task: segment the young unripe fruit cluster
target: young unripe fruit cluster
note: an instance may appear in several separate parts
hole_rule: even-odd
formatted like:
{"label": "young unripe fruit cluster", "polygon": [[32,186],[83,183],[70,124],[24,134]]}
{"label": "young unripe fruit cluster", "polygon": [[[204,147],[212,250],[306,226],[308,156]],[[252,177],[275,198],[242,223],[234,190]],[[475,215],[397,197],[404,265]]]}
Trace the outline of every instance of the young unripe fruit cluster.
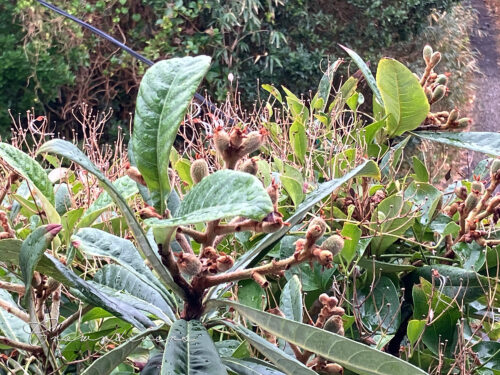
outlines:
{"label": "young unripe fruit cluster", "polygon": [[245,156],[259,149],[262,144],[264,143],[267,133],[264,129],[247,133],[243,130],[236,126],[235,125],[228,134],[221,126],[216,128],[213,136],[215,147],[217,151],[224,161],[226,169],[235,169],[237,162]]}

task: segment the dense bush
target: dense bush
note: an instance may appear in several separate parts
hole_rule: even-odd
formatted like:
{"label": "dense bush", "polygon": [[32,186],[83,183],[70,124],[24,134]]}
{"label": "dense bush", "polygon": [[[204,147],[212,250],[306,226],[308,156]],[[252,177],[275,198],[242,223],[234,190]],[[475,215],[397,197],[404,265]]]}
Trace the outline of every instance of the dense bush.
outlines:
{"label": "dense bush", "polygon": [[[340,54],[336,43],[341,41],[359,51],[363,56],[375,61],[383,48],[408,38],[421,30],[433,9],[446,9],[455,1],[377,1],[359,0],[337,1],[307,1],[303,0],[279,1],[252,0],[243,2],[237,1],[202,0],[169,2],[153,0],[110,0],[88,1],[82,6],[80,1],[56,0],[55,4],[116,37],[153,60],[203,53],[214,57],[205,85],[211,95],[223,100],[230,85],[227,77],[230,72],[236,76],[246,99],[256,98],[256,81],[286,85],[294,92],[303,93],[311,89],[327,65],[328,57]],[[49,106],[59,119],[66,118],[70,109],[83,101],[102,109],[111,105],[123,121],[132,110],[134,95],[144,68],[124,53],[116,51],[114,47],[47,10],[32,0],[24,0],[19,2],[9,1],[0,6],[4,20],[0,35],[3,53],[0,68],[0,76],[8,89],[19,93],[17,102],[2,97],[0,104],[2,112],[2,123],[6,123],[5,107],[20,113],[39,102]],[[50,78],[46,73],[49,67],[53,74]]]}

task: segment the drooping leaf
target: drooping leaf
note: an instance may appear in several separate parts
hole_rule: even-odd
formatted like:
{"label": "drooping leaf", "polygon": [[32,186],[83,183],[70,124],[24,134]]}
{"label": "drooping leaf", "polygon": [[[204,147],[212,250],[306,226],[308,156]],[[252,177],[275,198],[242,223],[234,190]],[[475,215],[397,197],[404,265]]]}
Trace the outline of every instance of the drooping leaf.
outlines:
{"label": "drooping leaf", "polygon": [[471,150],[495,156],[500,156],[500,134],[493,132],[415,132],[413,134],[421,138],[457,147]]}
{"label": "drooping leaf", "polygon": [[265,362],[252,359],[241,359],[229,357],[223,357],[222,362],[232,371],[239,375],[285,375],[285,373],[275,369],[269,365],[266,365]]}
{"label": "drooping leaf", "polygon": [[78,164],[96,177],[121,211],[139,246],[139,249],[150,263],[153,268],[165,283],[180,296],[184,295],[182,289],[173,281],[172,277],[166,268],[162,265],[160,260],[154,252],[141,226],[137,221],[134,214],[123,197],[115,187],[93,163],[75,146],[72,143],[58,139],[45,142],[39,149],[38,153],[53,153],[58,154]]}
{"label": "drooping leaf", "polygon": [[425,320],[419,320],[413,319],[408,322],[407,332],[407,336],[412,346],[414,346],[418,340],[421,336],[425,328],[426,322]]}
{"label": "drooping leaf", "polygon": [[[18,317],[9,312],[2,308],[0,308],[0,333],[4,336],[12,340],[24,343],[30,343],[30,329],[29,324],[24,321]],[[10,293],[4,289],[0,289],[0,300],[14,307],[18,307],[15,302]]]}
{"label": "drooping leaf", "polygon": [[33,274],[38,263],[54,238],[62,228],[62,226],[58,224],[50,224],[39,227],[30,234],[23,243],[19,255],[19,262],[26,290],[24,299],[26,301],[31,298],[31,285]]}
{"label": "drooping leaf", "polygon": [[66,286],[72,293],[86,302],[95,306],[100,307],[110,312],[137,327],[141,329],[145,327],[150,327],[154,325],[144,314],[132,306],[124,303],[111,296],[104,293],[94,286],[82,279],[52,256],[45,253],[44,259],[40,263],[44,261],[51,265],[54,268],[47,275],[52,277]]}
{"label": "drooping leaf", "polygon": [[344,246],[340,253],[349,265],[356,256],[356,251],[362,232],[358,225],[351,223],[346,222],[343,227],[341,234],[346,238],[344,241]]}
{"label": "drooping leaf", "polygon": [[176,375],[180,374],[201,375],[219,375],[228,374],[218,354],[211,338],[207,331],[200,321],[194,320],[187,321],[183,320],[177,320],[171,327],[166,341],[161,370],[161,375]]}
{"label": "drooping leaf", "polygon": [[384,104],[383,98],[377,85],[377,83],[370,70],[366,63],[363,60],[356,52],[342,45],[339,46],[346,51],[356,64],[363,74],[369,86],[373,92],[380,105]]}
{"label": "drooping leaf", "polygon": [[[98,270],[94,276],[94,281],[117,292],[122,291],[132,297],[127,300],[126,296],[122,298],[114,293],[113,296],[126,302],[140,310],[149,312],[159,317],[169,324],[176,319],[171,307],[169,305],[158,291],[137,277],[136,274],[131,272],[125,268],[115,264],[108,264]],[[144,304],[144,306],[139,305],[138,302]]]}
{"label": "drooping leaf", "polygon": [[[493,341],[480,341],[471,348],[477,355],[478,359],[485,369],[500,371],[500,343]],[[493,375],[496,375],[496,372],[489,372]],[[489,373],[485,372],[484,375]]]}
{"label": "drooping leaf", "polygon": [[282,291],[280,298],[280,310],[282,311],[286,318],[300,322],[302,322],[303,318],[303,304],[302,297],[301,284],[299,279],[295,274],[285,285]]}
{"label": "drooping leaf", "polygon": [[237,325],[228,321],[222,321],[220,322],[230,328],[239,335],[245,338],[250,344],[270,361],[279,369],[285,372],[289,375],[315,375],[316,373],[308,368],[294,357],[289,355],[266,340],[259,335],[241,325]]}
{"label": "drooping leaf", "polygon": [[486,294],[489,289],[492,288],[495,281],[491,281],[486,277],[481,275],[474,271],[448,265],[436,264],[437,265],[419,267],[411,274],[415,277],[414,281],[421,277],[430,282],[431,282],[435,273],[433,270],[437,271],[439,275],[443,277],[442,279],[434,277],[434,282],[441,292],[449,298],[455,298],[460,302],[469,303]]}
{"label": "drooping leaf", "polygon": [[122,238],[100,230],[92,228],[83,228],[71,237],[72,242],[74,246],[86,254],[94,256],[109,257],[128,270],[132,274],[161,294],[172,304],[173,298],[153,274],[146,265],[132,242]]}
{"label": "drooping leaf", "polygon": [[273,210],[272,202],[262,184],[256,177],[244,172],[229,170],[221,170],[210,175],[194,186],[182,202],[176,217],[164,220],[156,219],[147,219],[146,224],[154,228],[169,227],[206,222],[222,218],[240,216],[257,220],[261,220]]}
{"label": "drooping leaf", "polygon": [[388,135],[392,137],[401,135],[405,132],[416,129],[425,119],[429,111],[430,107],[425,93],[418,80],[409,69],[399,62],[392,59],[384,58],[379,61],[377,72],[377,85],[380,90],[383,100],[385,111],[389,116],[387,120]]}
{"label": "drooping leaf", "polygon": [[330,65],[327,70],[323,75],[320,81],[318,88],[317,94],[319,100],[322,99],[322,105],[317,109],[321,112],[324,112],[326,108],[330,94],[333,82],[334,75],[340,64],[341,60],[338,60]]}
{"label": "drooping leaf", "polygon": [[170,151],[179,127],[196,90],[207,71],[210,65],[210,57],[205,56],[174,58],[158,62],[148,69],[141,81],[136,106],[132,144],[136,163],[147,184],[158,212],[164,212],[166,207],[166,200],[171,190],[168,173]]}
{"label": "drooping leaf", "polygon": [[[90,226],[99,216],[113,205],[113,200],[109,194],[104,190],[93,203],[86,210],[81,220],[78,224],[78,228]],[[112,183],[116,189],[126,200],[138,193],[137,183],[127,176],[124,176],[119,178]]]}
{"label": "drooping leaf", "polygon": [[41,200],[48,218],[51,223],[56,224],[60,224],[60,218],[54,206],[55,202],[55,198],[52,184],[49,179],[46,173],[40,164],[23,152],[8,144],[4,143],[0,143],[0,158],[3,160],[20,175],[26,179],[37,193],[37,197]]}
{"label": "drooping leaf", "polygon": [[360,343],[318,328],[247,307],[228,300],[211,300],[208,306],[222,306],[231,307],[244,317],[257,325],[262,329],[302,348],[310,351],[324,358],[337,363],[349,370],[361,375],[391,375],[395,374],[416,375],[426,375],[424,371],[400,359]]}
{"label": "drooping leaf", "polygon": [[140,345],[144,338],[153,333],[156,332],[163,327],[159,326],[144,331],[132,337],[126,341],[97,359],[88,367],[82,372],[82,375],[108,375],[114,370]]}
{"label": "drooping leaf", "polygon": [[413,224],[414,218],[409,213],[412,204],[399,195],[393,195],[386,198],[377,206],[372,215],[370,224],[371,232],[374,237],[371,242],[371,249],[374,254],[380,255],[392,244]]}

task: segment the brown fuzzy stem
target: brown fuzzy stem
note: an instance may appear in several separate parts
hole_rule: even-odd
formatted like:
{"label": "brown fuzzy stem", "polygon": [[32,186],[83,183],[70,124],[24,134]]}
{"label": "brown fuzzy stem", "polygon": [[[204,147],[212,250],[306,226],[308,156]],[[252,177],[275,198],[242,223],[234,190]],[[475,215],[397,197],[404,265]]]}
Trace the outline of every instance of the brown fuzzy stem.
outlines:
{"label": "brown fuzzy stem", "polygon": [[177,230],[175,237],[175,238],[177,242],[184,252],[192,254],[194,254],[194,252],[189,242],[184,235],[178,231]]}
{"label": "brown fuzzy stem", "polygon": [[0,308],[2,308],[8,312],[19,318],[24,321],[24,322],[29,323],[30,319],[28,314],[14,306],[0,299]]}
{"label": "brown fuzzy stem", "polygon": [[301,253],[297,256],[293,255],[291,257],[278,261],[274,260],[267,264],[250,269],[244,269],[229,273],[203,277],[199,282],[204,289],[217,285],[245,279],[251,279],[253,272],[262,275],[277,274],[284,270],[288,269],[294,265],[299,264],[312,258],[311,253]]}
{"label": "brown fuzzy stem", "polygon": [[181,226],[177,229],[178,234],[179,233],[183,233],[191,237],[195,242],[202,243],[206,240],[206,234],[190,228]]}
{"label": "brown fuzzy stem", "polygon": [[27,351],[37,355],[41,354],[43,350],[40,346],[32,345],[16,341],[3,336],[0,336],[0,343],[17,349]]}
{"label": "brown fuzzy stem", "polygon": [[11,283],[7,282],[0,281],[0,289],[4,289],[18,294],[21,296],[23,296],[25,292],[25,288],[24,285],[16,284]]}

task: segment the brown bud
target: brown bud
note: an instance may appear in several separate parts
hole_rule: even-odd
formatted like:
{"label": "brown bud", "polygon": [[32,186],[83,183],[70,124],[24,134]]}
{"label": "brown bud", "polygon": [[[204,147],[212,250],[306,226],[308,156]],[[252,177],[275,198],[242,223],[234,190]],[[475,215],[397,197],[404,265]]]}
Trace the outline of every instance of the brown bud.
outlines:
{"label": "brown bud", "polygon": [[241,147],[239,151],[239,155],[242,156],[249,154],[259,149],[263,143],[265,139],[265,132],[257,131],[251,131],[242,142]]}
{"label": "brown bud", "polygon": [[217,252],[213,247],[209,246],[208,246],[204,248],[201,255],[202,258],[210,259],[211,260],[216,261],[218,257],[218,253]]}
{"label": "brown bud", "polygon": [[194,276],[200,273],[202,266],[200,261],[196,255],[188,253],[173,253],[177,258],[177,264],[181,272],[189,276]]}
{"label": "brown bud", "polygon": [[236,149],[240,147],[242,145],[243,141],[246,137],[242,130],[237,126],[236,126],[231,129],[229,136],[230,143],[231,147],[232,147]]}
{"label": "brown bud", "polygon": [[240,165],[239,170],[243,172],[250,173],[248,174],[256,175],[258,171],[258,166],[256,161],[255,158],[250,158],[248,159]]}
{"label": "brown bud", "polygon": [[467,197],[467,190],[465,186],[457,186],[454,191],[455,195],[460,199],[465,200]]}
{"label": "brown bud", "polygon": [[194,185],[200,182],[204,177],[208,176],[209,172],[208,165],[205,159],[197,159],[191,164],[190,171],[191,177],[193,181]]}
{"label": "brown bud", "polygon": [[143,208],[138,212],[141,219],[155,218],[162,219],[162,216],[156,212],[154,207],[150,206],[147,206]]}
{"label": "brown bud", "polygon": [[279,186],[275,181],[273,177],[271,184],[267,189],[267,192],[275,209],[278,201],[279,193]]}
{"label": "brown bud", "polygon": [[344,336],[345,332],[344,331],[344,327],[342,317],[341,315],[333,315],[326,321],[323,328],[328,331],[339,335]]}
{"label": "brown bud", "polygon": [[228,148],[230,143],[229,136],[225,130],[221,127],[217,127],[214,132],[214,136],[213,137],[215,145],[215,147],[217,151],[220,155],[224,155]]}
{"label": "brown bud", "polygon": [[326,266],[331,265],[332,261],[333,261],[333,257],[332,253],[328,250],[324,250],[320,248],[316,248],[313,250],[313,254],[321,265]]}
{"label": "brown bud", "polygon": [[452,217],[453,217],[458,210],[458,202],[455,202],[450,205],[444,208],[444,212],[447,216]]}
{"label": "brown bud", "polygon": [[320,247],[325,250],[327,250],[331,252],[333,257],[339,253],[343,249],[344,245],[344,239],[339,235],[333,235],[329,237],[324,241],[323,242]]}
{"label": "brown bud", "polygon": [[343,367],[338,364],[334,363],[329,363],[324,366],[324,372],[325,370],[326,374],[331,375],[343,374]]}
{"label": "brown bud", "polygon": [[311,220],[311,221],[308,226],[308,228],[306,234],[306,239],[311,243],[313,243],[321,237],[324,233],[327,227],[327,226],[324,220],[318,217]]}
{"label": "brown bud", "polygon": [[433,67],[437,65],[440,62],[441,58],[441,53],[439,52],[433,52],[430,58],[430,63]]}
{"label": "brown bud", "polygon": [[232,267],[234,263],[234,259],[230,256],[226,254],[225,254],[218,257],[216,262],[217,266],[217,270],[220,272],[224,272],[228,270]]}
{"label": "brown bud", "polygon": [[148,186],[147,185],[143,177],[137,168],[132,166],[129,166],[126,171],[127,176],[131,178],[135,182],[144,186]]}

